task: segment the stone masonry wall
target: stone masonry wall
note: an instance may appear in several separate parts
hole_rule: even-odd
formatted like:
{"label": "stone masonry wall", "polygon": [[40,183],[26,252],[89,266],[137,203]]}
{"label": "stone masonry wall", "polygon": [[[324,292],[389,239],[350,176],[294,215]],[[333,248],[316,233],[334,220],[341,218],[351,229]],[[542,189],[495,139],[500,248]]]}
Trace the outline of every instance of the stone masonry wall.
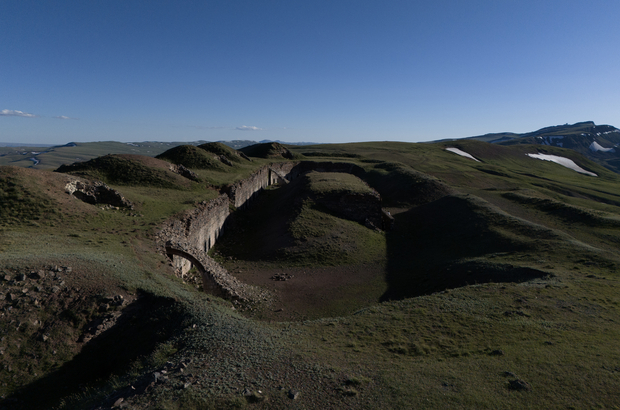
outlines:
{"label": "stone masonry wall", "polygon": [[227,193],[230,198],[233,205],[237,208],[243,208],[263,189],[267,186],[282,182],[282,176],[289,179],[294,176],[290,174],[297,164],[289,162],[277,163],[263,167],[249,177],[230,186]]}
{"label": "stone masonry wall", "polygon": [[[189,212],[181,219],[172,219],[168,220],[159,233],[160,238],[165,242],[171,240],[184,243],[202,251],[207,252],[215,243],[218,237],[222,234],[225,222],[230,213],[229,204],[229,200],[227,195],[220,195],[219,197],[208,202],[202,202],[195,208]],[[183,276],[191,269],[191,263],[186,259],[174,254],[173,260],[174,267],[180,270]]]}

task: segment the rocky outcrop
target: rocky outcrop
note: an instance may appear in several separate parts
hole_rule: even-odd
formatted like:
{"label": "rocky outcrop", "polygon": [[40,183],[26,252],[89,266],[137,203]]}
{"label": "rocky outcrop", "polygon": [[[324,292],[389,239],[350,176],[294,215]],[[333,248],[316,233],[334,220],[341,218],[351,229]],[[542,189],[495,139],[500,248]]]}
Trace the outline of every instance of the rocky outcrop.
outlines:
{"label": "rocky outcrop", "polygon": [[111,188],[102,182],[98,181],[86,181],[77,179],[69,182],[65,187],[66,192],[81,200],[90,204],[103,204],[123,208],[133,209],[133,204],[128,200],[119,192],[116,190]]}
{"label": "rocky outcrop", "polygon": [[186,167],[180,164],[171,164],[170,166],[170,170],[175,173],[180,175],[193,181],[199,181],[199,178],[196,173],[195,173]]}

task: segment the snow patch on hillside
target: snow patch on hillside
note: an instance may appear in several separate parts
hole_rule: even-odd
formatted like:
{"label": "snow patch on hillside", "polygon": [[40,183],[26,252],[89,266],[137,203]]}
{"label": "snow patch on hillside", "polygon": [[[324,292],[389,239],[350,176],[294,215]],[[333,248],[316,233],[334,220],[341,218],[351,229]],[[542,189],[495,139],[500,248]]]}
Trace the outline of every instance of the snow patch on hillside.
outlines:
{"label": "snow patch on hillside", "polygon": [[461,156],[466,157],[472,159],[477,162],[481,162],[480,161],[471,155],[457,148],[449,147],[451,148],[444,148],[448,151],[452,152]]}
{"label": "snow patch on hillside", "polygon": [[594,152],[600,151],[603,152],[609,152],[614,153],[616,149],[612,148],[606,148],[602,146],[595,141],[594,141],[590,144],[589,149]]}
{"label": "snow patch on hillside", "polygon": [[586,170],[580,167],[573,161],[567,158],[553,155],[543,154],[529,154],[525,154],[532,158],[553,162],[573,170],[580,173],[591,176],[597,176],[597,174]]}

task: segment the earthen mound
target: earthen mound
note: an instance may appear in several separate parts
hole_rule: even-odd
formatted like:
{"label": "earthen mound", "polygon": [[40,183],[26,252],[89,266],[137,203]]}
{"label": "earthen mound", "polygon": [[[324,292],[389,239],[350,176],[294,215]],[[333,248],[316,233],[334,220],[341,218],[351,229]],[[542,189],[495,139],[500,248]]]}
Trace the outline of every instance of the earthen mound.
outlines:
{"label": "earthen mound", "polygon": [[224,170],[226,167],[219,159],[217,155],[195,146],[189,145],[181,145],[170,149],[159,155],[155,158],[168,161],[174,164],[181,165],[189,168],[198,169],[220,170]]}
{"label": "earthen mound", "polygon": [[294,157],[291,151],[287,149],[284,145],[276,142],[265,143],[257,144],[245,147],[239,150],[250,157],[265,158],[278,158],[293,159]]}
{"label": "earthen mound", "polygon": [[89,179],[102,181],[108,184],[149,186],[167,188],[183,188],[189,186],[189,180],[173,172],[170,168],[170,164],[164,161],[153,158],[134,155],[107,155],[84,162],[78,162],[73,164],[60,166],[55,172],[65,173]]}
{"label": "earthen mound", "polygon": [[384,206],[416,206],[432,202],[448,195],[454,192],[451,188],[434,177],[415,170],[403,164],[392,162],[386,162],[377,164],[364,175],[364,179],[374,188],[379,192],[384,202]]}
{"label": "earthen mound", "polygon": [[240,163],[249,160],[246,155],[222,143],[218,142],[210,142],[198,146],[198,148],[202,149],[216,156],[221,160],[226,159],[234,163]]}

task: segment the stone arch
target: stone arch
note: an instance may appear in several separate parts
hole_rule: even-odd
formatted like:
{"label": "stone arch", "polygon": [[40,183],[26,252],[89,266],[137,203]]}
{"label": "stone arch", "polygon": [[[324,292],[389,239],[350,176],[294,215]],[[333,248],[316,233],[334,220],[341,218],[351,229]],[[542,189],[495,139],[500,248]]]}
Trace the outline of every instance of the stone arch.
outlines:
{"label": "stone arch", "polygon": [[187,251],[174,246],[170,244],[166,244],[165,251],[168,257],[177,256],[187,260],[200,272],[202,279],[204,292],[221,297],[229,297],[228,293],[223,288],[205,266],[206,264],[201,261],[198,257]]}

